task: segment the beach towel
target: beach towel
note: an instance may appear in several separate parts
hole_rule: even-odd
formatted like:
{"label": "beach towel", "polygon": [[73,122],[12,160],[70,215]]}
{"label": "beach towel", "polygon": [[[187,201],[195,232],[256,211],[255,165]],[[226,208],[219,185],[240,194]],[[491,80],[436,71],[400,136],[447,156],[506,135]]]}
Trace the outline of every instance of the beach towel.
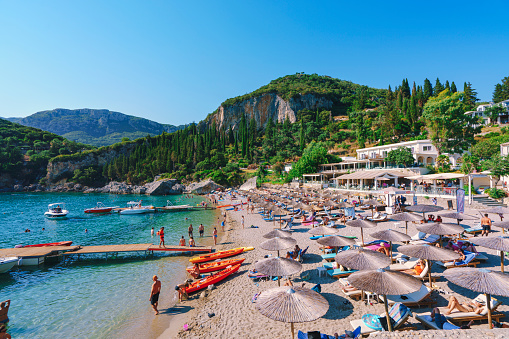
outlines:
{"label": "beach towel", "polygon": [[477,253],[474,253],[465,251],[465,259],[461,261],[457,262],[455,262],[455,266],[457,266],[468,265],[477,255]]}

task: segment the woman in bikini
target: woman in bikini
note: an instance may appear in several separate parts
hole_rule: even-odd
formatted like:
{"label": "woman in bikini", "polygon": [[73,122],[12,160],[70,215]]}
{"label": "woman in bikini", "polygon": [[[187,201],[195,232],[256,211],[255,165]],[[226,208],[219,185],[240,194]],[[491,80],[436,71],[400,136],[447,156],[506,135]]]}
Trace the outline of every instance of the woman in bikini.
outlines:
{"label": "woman in bikini", "polygon": [[444,315],[450,315],[454,309],[456,309],[460,312],[473,312],[476,314],[480,314],[483,310],[484,305],[475,301],[466,301],[460,304],[456,297],[452,296],[451,296],[449,300],[449,305],[448,303],[447,309],[444,313]]}
{"label": "woman in bikini", "polygon": [[425,263],[424,260],[420,259],[417,263],[415,267],[412,269],[404,270],[400,272],[405,273],[412,275],[417,275],[417,276],[421,274],[425,267]]}

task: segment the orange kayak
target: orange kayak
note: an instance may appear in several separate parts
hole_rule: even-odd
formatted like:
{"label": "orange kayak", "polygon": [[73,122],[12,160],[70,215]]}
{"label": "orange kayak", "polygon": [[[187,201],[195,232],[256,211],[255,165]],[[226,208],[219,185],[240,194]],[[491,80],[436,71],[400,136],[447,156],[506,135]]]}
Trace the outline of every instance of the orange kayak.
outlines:
{"label": "orange kayak", "polygon": [[188,294],[198,291],[218,282],[223,280],[227,277],[235,272],[239,269],[241,265],[237,263],[237,265],[230,266],[223,270],[215,274],[211,275],[193,283],[185,289]]}
{"label": "orange kayak", "polygon": [[[199,265],[199,267],[200,273],[206,273],[221,270],[225,268],[230,265],[234,265],[241,264],[244,262],[245,258],[242,258],[238,259],[233,259],[225,260],[217,262],[207,263]],[[185,269],[189,272],[191,272],[192,271],[194,267],[189,267]]]}
{"label": "orange kayak", "polygon": [[235,249],[227,250],[200,256],[189,259],[190,262],[194,264],[197,263],[201,263],[214,260],[219,259],[225,258],[237,255],[243,252],[245,248],[237,248]]}

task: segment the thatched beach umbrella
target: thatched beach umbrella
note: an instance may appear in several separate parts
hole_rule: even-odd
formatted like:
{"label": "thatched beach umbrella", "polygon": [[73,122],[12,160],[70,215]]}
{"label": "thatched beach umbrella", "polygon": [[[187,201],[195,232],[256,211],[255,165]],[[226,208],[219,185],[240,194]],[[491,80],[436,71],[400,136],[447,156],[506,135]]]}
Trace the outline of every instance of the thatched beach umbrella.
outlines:
{"label": "thatched beach umbrella", "polygon": [[335,234],[339,231],[336,229],[324,226],[319,226],[309,230],[308,233],[315,235],[322,235],[322,236]]}
{"label": "thatched beach umbrella", "polygon": [[335,257],[335,261],[339,264],[351,269],[360,270],[370,270],[387,267],[391,264],[390,258],[384,254],[376,251],[366,249],[358,248],[356,249],[352,249],[338,253]]}
{"label": "thatched beach umbrella", "polygon": [[347,227],[348,226],[357,227],[361,229],[361,238],[362,246],[364,246],[363,232],[363,228],[373,228],[377,226],[376,223],[375,223],[371,221],[359,219],[355,219],[357,220],[353,220],[346,222]]}
{"label": "thatched beach umbrella", "polygon": [[347,208],[354,207],[353,205],[347,202],[342,202],[344,201],[337,203],[336,206],[338,208]]}
{"label": "thatched beach umbrella", "polygon": [[256,307],[259,312],[270,319],[283,322],[291,323],[292,339],[294,338],[294,323],[307,322],[313,321],[321,317],[327,313],[329,305],[326,299],[318,293],[309,289],[295,286],[293,287],[281,287],[268,290],[261,293],[258,298],[256,303]]}
{"label": "thatched beach umbrella", "polygon": [[441,217],[445,218],[456,219],[459,226],[460,221],[463,220],[477,220],[480,218],[479,217],[466,214],[458,212],[452,212],[448,213],[440,214]]}
{"label": "thatched beach umbrella", "polygon": [[509,237],[503,236],[496,236],[494,237],[478,238],[474,238],[468,239],[473,243],[480,246],[500,251],[501,267],[501,272],[504,273],[504,262],[505,252],[509,250]]}
{"label": "thatched beach umbrella", "polygon": [[390,246],[390,255],[392,261],[392,243],[395,242],[406,242],[411,240],[411,237],[406,234],[390,229],[385,229],[387,230],[383,230],[370,234],[370,236],[376,239],[384,240],[389,242]]}
{"label": "thatched beach umbrella", "polygon": [[369,205],[372,212],[372,218],[374,214],[374,207],[379,206],[383,206],[384,204],[375,199],[368,199],[370,200],[363,201],[364,206],[365,205]]}
{"label": "thatched beach umbrella", "polygon": [[457,268],[453,270],[446,270],[443,275],[451,282],[457,285],[471,290],[477,292],[484,293],[486,296],[486,306],[488,310],[488,320],[491,330],[493,327],[491,315],[492,315],[491,306],[491,295],[496,295],[509,297],[509,275],[503,273],[497,272],[482,268],[476,268],[465,267],[461,268]]}
{"label": "thatched beach umbrella", "polygon": [[287,249],[295,245],[298,242],[294,239],[289,237],[275,237],[261,243],[260,246],[263,249],[271,251],[277,251],[278,257],[279,255],[279,251],[282,250]]}
{"label": "thatched beach umbrella", "polygon": [[355,244],[355,240],[353,239],[337,235],[332,236],[324,237],[318,239],[317,242],[318,243],[325,246],[335,247],[336,248],[336,252],[337,254],[337,249],[338,247],[351,246]]}
{"label": "thatched beach umbrella", "polygon": [[354,287],[359,289],[368,291],[383,295],[385,311],[386,311],[388,330],[392,331],[388,308],[387,295],[399,295],[411,293],[419,290],[422,286],[422,282],[415,278],[405,273],[380,268],[375,270],[368,270],[355,272],[347,278],[348,282]]}
{"label": "thatched beach umbrella", "polygon": [[281,238],[290,237],[291,237],[291,233],[287,231],[283,231],[278,229],[276,229],[272,231],[263,235],[263,237],[269,239],[277,237]]}
{"label": "thatched beach umbrella", "polygon": [[255,268],[259,273],[278,277],[278,284],[280,287],[280,281],[279,277],[284,276],[288,276],[299,273],[302,269],[302,264],[297,261],[292,259],[283,258],[277,257],[270,257],[266,259],[263,259],[255,263]]}
{"label": "thatched beach umbrella", "polygon": [[427,260],[428,262],[428,273],[430,288],[432,287],[431,273],[432,261],[447,261],[459,259],[460,255],[453,251],[425,244],[426,245],[408,245],[400,246],[398,249],[399,252],[411,257]]}
{"label": "thatched beach umbrella", "polygon": [[489,209],[483,210],[483,212],[487,213],[498,214],[500,217],[501,222],[503,214],[509,214],[509,209],[508,207],[499,206]]}
{"label": "thatched beach umbrella", "polygon": [[419,205],[414,205],[404,208],[408,211],[422,213],[423,215],[424,220],[425,218],[425,213],[428,213],[440,211],[444,209],[443,207],[433,205],[421,204],[417,204]]}
{"label": "thatched beach umbrella", "polygon": [[405,212],[403,213],[399,213],[391,216],[391,219],[394,220],[401,221],[405,221],[405,228],[406,232],[404,233],[408,234],[408,221],[412,222],[421,221],[425,219],[419,215],[413,213]]}
{"label": "thatched beach umbrella", "polygon": [[442,235],[457,234],[463,233],[465,229],[461,225],[450,223],[426,223],[416,227],[416,229],[427,234],[439,235],[440,239],[439,244],[442,245]]}

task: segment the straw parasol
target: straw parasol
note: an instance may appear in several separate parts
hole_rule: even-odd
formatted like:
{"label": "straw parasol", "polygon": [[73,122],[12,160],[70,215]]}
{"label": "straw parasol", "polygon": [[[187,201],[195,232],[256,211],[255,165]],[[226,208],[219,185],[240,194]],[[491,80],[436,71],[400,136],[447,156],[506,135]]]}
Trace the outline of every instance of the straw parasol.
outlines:
{"label": "straw parasol", "polygon": [[348,208],[353,207],[353,205],[349,203],[345,202],[342,201],[342,202],[337,203],[336,206],[338,208]]}
{"label": "straw parasol", "polygon": [[424,220],[425,218],[425,213],[428,213],[440,211],[444,209],[443,207],[433,205],[421,204],[417,204],[419,205],[415,205],[406,207],[407,212],[408,211],[422,213],[423,215]]}
{"label": "straw parasol", "polygon": [[279,251],[282,250],[289,248],[295,245],[298,242],[294,239],[289,237],[275,237],[261,243],[260,246],[263,249],[271,251],[277,251],[279,257]]}
{"label": "straw parasol", "polygon": [[447,261],[459,259],[460,255],[453,251],[426,244],[424,245],[404,245],[399,247],[398,250],[399,252],[412,257],[427,260],[428,262],[428,273],[430,288],[432,287],[431,273],[432,261]]}
{"label": "straw parasol", "polygon": [[390,265],[391,261],[389,257],[382,253],[371,250],[359,248],[357,249],[352,249],[338,253],[335,257],[335,261],[339,264],[351,269],[360,270],[371,270],[386,267]]}
{"label": "straw parasol", "polygon": [[273,320],[284,322],[291,322],[292,339],[294,338],[294,323],[307,322],[316,320],[326,314],[330,305],[323,296],[316,292],[306,288],[294,286],[295,287],[281,287],[268,290],[261,293],[258,298],[256,304],[257,310],[263,315]]}
{"label": "straw parasol", "polygon": [[376,223],[367,220],[357,219],[355,220],[353,220],[346,222],[347,227],[348,226],[357,227],[361,228],[361,236],[362,246],[364,246],[363,233],[363,228],[372,228],[377,226]]}
{"label": "straw parasol", "polygon": [[477,220],[480,218],[479,217],[466,214],[458,212],[452,212],[448,213],[440,214],[441,217],[445,218],[456,219],[459,226],[460,221],[463,220]]}
{"label": "straw parasol", "polygon": [[337,233],[338,231],[336,229],[324,226],[319,226],[309,230],[308,233],[315,235],[321,235],[323,236],[328,235],[332,235]]}
{"label": "straw parasol", "polygon": [[336,252],[337,254],[337,249],[338,247],[351,246],[355,244],[355,240],[353,239],[335,235],[333,236],[323,237],[317,240],[317,244],[318,243],[325,246],[335,247],[336,248]]}
{"label": "straw parasol", "polygon": [[424,218],[417,214],[406,212],[402,212],[404,213],[399,213],[391,216],[391,219],[394,220],[401,221],[405,221],[405,233],[408,234],[408,222],[422,221],[423,219]]}
{"label": "straw parasol", "polygon": [[459,234],[465,231],[465,228],[458,224],[448,223],[426,223],[428,224],[423,224],[416,227],[420,231],[429,234],[439,235],[440,239],[439,244],[442,245],[442,236],[450,234]]}
{"label": "straw parasol", "polygon": [[374,212],[373,211],[375,206],[383,206],[384,204],[379,202],[378,200],[374,199],[370,199],[363,202],[364,205],[369,205],[372,212],[372,218],[374,214]]}
{"label": "straw parasol", "polygon": [[399,295],[406,294],[418,291],[422,287],[422,282],[415,278],[405,273],[380,268],[375,270],[369,270],[354,272],[347,278],[348,282],[354,287],[359,289],[368,291],[383,295],[385,311],[386,311],[388,330],[392,332],[392,328],[389,315],[388,303],[386,295]]}
{"label": "straw parasol", "polygon": [[484,210],[483,211],[483,212],[487,213],[498,214],[501,218],[501,222],[502,220],[502,215],[505,214],[509,214],[509,209],[508,207],[498,206],[490,209]]}
{"label": "straw parasol", "polygon": [[503,273],[497,272],[482,268],[476,268],[465,267],[461,268],[456,268],[453,270],[446,270],[443,275],[451,282],[457,285],[471,290],[477,292],[484,293],[486,296],[486,306],[488,310],[488,320],[491,330],[493,327],[491,313],[491,295],[496,295],[509,297],[509,276]]}
{"label": "straw parasol", "polygon": [[392,260],[392,242],[406,242],[411,240],[411,237],[406,234],[391,229],[387,229],[385,230],[380,231],[370,234],[371,237],[382,240],[389,241],[390,245],[390,251],[391,255],[390,256]]}
{"label": "straw parasol", "polygon": [[509,237],[503,236],[495,236],[497,237],[475,238],[471,238],[470,241],[475,244],[484,247],[500,251],[501,267],[501,272],[504,273],[504,256],[505,256],[504,252],[509,251]]}
{"label": "straw parasol", "polygon": [[291,235],[291,233],[287,231],[283,231],[279,229],[276,229],[262,236],[265,238],[269,239],[277,237],[281,238],[290,237]]}
{"label": "straw parasol", "polygon": [[[288,276],[296,274],[302,270],[302,264],[297,261],[292,259],[283,258],[277,257],[272,257],[258,261],[255,265],[255,269],[259,272],[263,274],[280,277],[281,276]],[[278,285],[280,285],[280,279],[278,279]]]}

